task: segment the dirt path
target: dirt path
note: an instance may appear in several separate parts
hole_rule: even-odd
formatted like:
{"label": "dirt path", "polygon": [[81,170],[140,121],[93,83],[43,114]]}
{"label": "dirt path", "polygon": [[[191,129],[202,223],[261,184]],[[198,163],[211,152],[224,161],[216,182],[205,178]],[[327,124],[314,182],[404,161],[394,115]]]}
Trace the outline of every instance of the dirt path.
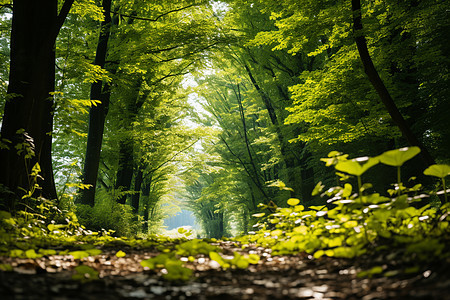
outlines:
{"label": "dirt path", "polygon": [[[270,251],[263,248],[246,248],[245,252],[258,254],[262,258],[257,265],[251,265],[246,269],[229,269],[224,271],[213,261],[202,255],[197,255],[193,262],[186,262],[186,266],[194,271],[194,277],[186,282],[168,282],[161,277],[163,271],[144,270],[139,262],[159,254],[156,249],[131,249],[120,247],[127,254],[123,257],[116,257],[117,249],[103,249],[102,254],[77,260],[69,255],[48,256],[35,259],[22,259],[0,258],[0,263],[12,266],[15,271],[0,271],[0,299],[189,299],[365,299],[450,299],[450,266],[448,262],[422,267],[419,271],[409,275],[392,273],[391,277],[358,278],[357,274],[362,270],[370,269],[375,264],[381,263],[367,258],[360,258],[356,260],[335,259],[324,257],[317,259],[301,254],[294,256],[271,256]],[[72,279],[75,267],[82,264],[89,266],[99,272],[99,279],[83,282]],[[220,243],[224,254],[230,254],[235,251],[243,251],[232,243]]]}

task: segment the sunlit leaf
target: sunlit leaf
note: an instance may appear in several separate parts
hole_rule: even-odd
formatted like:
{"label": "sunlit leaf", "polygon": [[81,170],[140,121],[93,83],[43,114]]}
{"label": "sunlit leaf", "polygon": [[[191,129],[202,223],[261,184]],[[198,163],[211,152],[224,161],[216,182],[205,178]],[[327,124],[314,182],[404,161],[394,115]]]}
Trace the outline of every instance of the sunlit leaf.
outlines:
{"label": "sunlit leaf", "polygon": [[248,262],[251,264],[257,264],[260,260],[260,256],[256,254],[249,254],[248,258]]}
{"label": "sunlit leaf", "polygon": [[281,236],[283,232],[282,230],[276,229],[278,230],[273,230],[271,233],[272,236]]}
{"label": "sunlit leaf", "polygon": [[348,183],[345,183],[342,196],[345,198],[349,197],[351,195],[352,191],[352,185]]}
{"label": "sunlit leaf", "polygon": [[323,188],[325,187],[320,180],[316,185],[311,194],[313,196],[315,196],[322,192]]}
{"label": "sunlit leaf", "polygon": [[424,174],[429,176],[433,176],[441,178],[445,178],[446,176],[450,175],[450,165],[442,164],[434,164],[424,170]]}
{"label": "sunlit leaf", "polygon": [[265,213],[256,213],[258,214],[254,214],[251,216],[258,218],[265,216]]}
{"label": "sunlit leaf", "polygon": [[118,257],[118,258],[126,256],[126,253],[121,250],[120,250],[116,253],[116,257]]}
{"label": "sunlit leaf", "polygon": [[210,252],[209,255],[210,259],[215,261],[221,265],[221,266],[225,263],[222,257],[216,252]]}
{"label": "sunlit leaf", "polygon": [[26,251],[25,252],[25,256],[30,259],[34,259],[39,257],[42,255],[37,254],[34,249],[30,249]]}
{"label": "sunlit leaf", "polygon": [[291,206],[295,206],[299,204],[300,202],[300,200],[295,198],[290,198],[287,200],[287,204]]}
{"label": "sunlit leaf", "polygon": [[415,146],[411,147],[407,147],[393,150],[387,151],[380,155],[378,157],[381,163],[392,166],[396,167],[400,167],[401,166],[407,161],[411,159],[420,153],[420,148]]}
{"label": "sunlit leaf", "polygon": [[335,166],[336,170],[348,173],[349,174],[357,176],[360,176],[370,168],[375,165],[380,161],[376,158],[362,157],[359,158],[353,159],[340,162]]}
{"label": "sunlit leaf", "polygon": [[68,253],[70,254],[68,255],[72,255],[74,259],[82,259],[91,255],[88,252],[84,251],[73,251]]}

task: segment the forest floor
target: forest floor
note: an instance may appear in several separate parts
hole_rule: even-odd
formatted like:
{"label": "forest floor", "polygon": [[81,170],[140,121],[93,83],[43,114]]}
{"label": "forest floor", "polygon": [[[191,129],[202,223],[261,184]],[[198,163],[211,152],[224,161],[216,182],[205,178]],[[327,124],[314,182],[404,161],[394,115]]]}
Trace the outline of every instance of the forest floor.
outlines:
{"label": "forest floor", "polygon": [[[206,256],[197,255],[194,261],[186,262],[186,266],[194,271],[192,279],[185,282],[172,282],[164,280],[161,275],[165,270],[146,270],[140,265],[141,261],[160,254],[156,247],[137,249],[126,246],[103,248],[101,254],[80,259],[75,259],[70,255],[53,255],[32,259],[0,257],[0,265],[12,265],[13,271],[0,271],[0,299],[235,299],[425,299],[450,299],[450,265],[448,261],[426,266],[421,266],[410,272],[392,273],[390,277],[375,275],[371,278],[357,276],[363,270],[367,270],[375,266],[389,267],[378,257],[362,257],[355,259],[340,259],[324,257],[315,259],[305,254],[285,256],[272,256],[270,250],[259,247],[248,246],[243,251],[241,246],[233,242],[216,242],[224,255],[232,255],[236,250],[242,254],[254,253],[261,257],[259,262],[244,269],[233,269],[223,270]],[[99,279],[82,282],[73,279],[74,268],[81,264],[89,266],[99,272]],[[123,258],[115,255],[120,250],[127,254]]]}

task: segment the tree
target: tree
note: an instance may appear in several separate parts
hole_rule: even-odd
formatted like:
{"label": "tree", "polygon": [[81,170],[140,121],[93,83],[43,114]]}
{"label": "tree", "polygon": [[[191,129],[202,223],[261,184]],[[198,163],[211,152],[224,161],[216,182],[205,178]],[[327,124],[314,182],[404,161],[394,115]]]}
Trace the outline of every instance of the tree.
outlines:
{"label": "tree", "polygon": [[431,165],[436,163],[428,151],[409,127],[399,110],[392,97],[378,73],[374,65],[369,52],[366,39],[362,31],[363,30],[361,8],[361,4],[360,0],[352,0],[353,26],[355,36],[355,40],[361,60],[363,64],[365,72],[389,114],[402,133],[405,138],[411,146],[418,146],[422,150],[421,154],[426,164]]}
{"label": "tree", "polygon": [[[317,149],[329,149],[329,145],[348,144],[353,141],[372,140],[375,146],[383,144],[389,148],[400,145],[425,143],[431,153],[436,152],[436,142],[440,140],[440,134],[436,131],[447,132],[429,117],[439,92],[426,83],[432,78],[441,88],[446,79],[438,74],[442,74],[443,68],[436,65],[429,55],[433,50],[437,55],[434,60],[441,61],[445,60],[440,54],[445,47],[439,31],[449,26],[442,12],[449,6],[443,2],[426,1],[414,2],[390,1],[386,3],[369,3],[360,10],[355,0],[352,10],[351,3],[319,1],[314,2],[290,1],[275,3],[268,1],[256,1],[263,5],[263,11],[270,13],[277,29],[258,33],[253,42],[259,45],[270,45],[274,51],[286,50],[294,55],[301,53],[314,59],[313,68],[300,74],[301,82],[291,87],[293,104],[290,108],[291,115],[286,121],[291,124],[308,124],[307,131],[298,135],[297,141],[310,142]],[[368,56],[379,71],[375,90],[371,82],[376,76],[371,67],[371,81],[363,72],[368,70]],[[437,27],[418,25],[433,19]],[[446,101],[439,95],[442,111],[447,111]],[[384,84],[385,88],[381,99],[377,90],[381,92],[380,79]],[[364,56],[364,69],[359,60],[360,53]],[[354,24],[357,28],[354,35],[350,34]],[[388,101],[388,93],[393,101]],[[363,32],[361,19],[364,23]],[[429,70],[434,70],[433,76]]]}
{"label": "tree", "polygon": [[[21,188],[29,191],[31,182],[29,176],[32,168],[37,162],[40,166],[44,180],[40,184],[42,188],[42,195],[49,199],[57,199],[52,166],[51,156],[53,121],[53,100],[51,94],[54,90],[55,80],[55,41],[74,0],[65,0],[58,14],[58,0],[52,0],[43,2],[31,1],[14,1],[12,8],[13,15],[12,22],[10,53],[10,69],[8,91],[8,99],[5,105],[1,131],[1,138],[0,163],[2,167],[0,171],[0,183],[17,195],[22,194]],[[3,204],[6,208],[13,209],[16,203],[14,199],[2,197]]]}
{"label": "tree", "polygon": [[[106,106],[113,90],[116,91],[117,102],[116,106],[121,110],[114,123],[119,124],[118,131],[120,138],[118,148],[120,153],[118,157],[119,161],[116,177],[115,188],[125,192],[130,191],[133,177],[133,170],[139,159],[134,157],[134,137],[133,125],[145,102],[151,100],[158,88],[165,88],[172,89],[171,84],[175,85],[180,82],[172,78],[181,76],[196,66],[199,57],[203,50],[213,46],[218,42],[213,39],[200,38],[201,36],[212,35],[209,23],[199,18],[186,22],[178,22],[184,19],[185,14],[200,16],[207,9],[198,6],[199,2],[185,1],[181,3],[169,3],[163,8],[158,5],[144,5],[137,3],[127,4],[119,2],[112,13],[117,17],[128,22],[121,22],[109,47],[109,63],[114,65],[115,73],[112,84],[104,84],[102,95],[102,104],[91,108],[90,121],[93,126],[89,130],[83,183],[93,185],[89,190],[79,190],[82,194],[81,202],[93,206],[100,159],[101,140],[105,123]],[[125,203],[127,199],[125,194],[117,199],[121,203]],[[169,85],[160,83],[165,80],[172,81]],[[102,30],[100,34],[104,34],[108,31]],[[101,81],[93,84],[102,85]]]}
{"label": "tree", "polygon": [[[89,188],[82,188],[79,203],[93,206],[94,202],[100,159],[100,154],[103,137],[104,124],[108,111],[111,92],[110,90],[111,86],[108,82],[102,82],[105,80],[98,79],[91,84],[90,99],[101,102],[90,108],[89,117],[88,137],[82,179],[83,185],[89,185]],[[108,44],[112,25],[111,12],[112,0],[103,0],[102,5],[104,12],[104,18],[100,25],[100,30],[95,59],[94,64],[102,69],[104,68],[108,51]]]}

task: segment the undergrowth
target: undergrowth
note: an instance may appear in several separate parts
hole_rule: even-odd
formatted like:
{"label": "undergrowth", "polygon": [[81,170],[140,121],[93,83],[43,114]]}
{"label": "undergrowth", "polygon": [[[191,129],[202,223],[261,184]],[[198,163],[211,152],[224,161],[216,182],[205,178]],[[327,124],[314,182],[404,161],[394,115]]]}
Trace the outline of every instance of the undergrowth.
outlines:
{"label": "undergrowth", "polygon": [[[362,157],[348,160],[347,155],[333,151],[323,160],[329,167],[333,166],[342,180],[342,185],[326,189],[320,182],[312,193],[326,198],[326,205],[306,207],[300,199],[291,198],[287,200],[288,207],[277,207],[274,212],[267,214],[263,212],[253,215],[261,221],[255,225],[257,230],[251,234],[231,239],[244,247],[249,244],[273,249],[271,255],[293,255],[306,252],[313,259],[324,257],[353,258],[360,256],[376,257],[381,263],[358,275],[371,277],[375,275],[392,276],[403,273],[412,273],[420,271],[420,266],[433,261],[449,261],[449,236],[450,230],[448,218],[450,207],[448,202],[445,179],[450,173],[450,165],[432,165],[423,174],[436,177],[440,180],[439,191],[424,191],[421,183],[409,186],[401,181],[401,166],[420,152],[419,148],[413,147],[388,151],[376,157]],[[126,255],[123,250],[128,247],[140,249],[152,247],[158,249],[161,254],[141,262],[144,268],[158,270],[166,280],[186,281],[192,278],[192,270],[186,267],[186,262],[193,261],[200,255],[216,262],[222,269],[235,268],[245,269],[251,264],[256,264],[261,260],[257,254],[243,255],[236,252],[233,257],[221,255],[221,250],[213,240],[188,239],[192,232],[180,228],[178,232],[186,237],[175,239],[154,235],[144,238],[116,237],[111,235],[112,231],[88,231],[73,212],[61,212],[51,202],[41,198],[33,198],[33,193],[29,193],[26,200],[29,210],[19,211],[16,215],[0,210],[0,255],[14,257],[34,259],[47,255],[71,255],[76,259],[99,255],[105,247],[112,247],[117,250],[117,257]],[[371,185],[362,181],[362,174],[379,163],[397,168],[397,177],[385,196],[372,191]],[[96,214],[107,213],[127,214],[128,212],[105,202],[90,210],[80,207],[90,219]],[[87,266],[79,266],[74,271],[74,280],[98,280],[98,272]],[[11,266],[0,265],[0,270],[11,271]],[[347,181],[353,176],[357,183],[354,187]],[[278,188],[289,189],[280,182]],[[113,209],[107,212],[102,211],[105,207]],[[262,210],[268,209],[265,205],[260,205]]]}
{"label": "undergrowth", "polygon": [[[333,166],[343,181],[347,181],[352,176],[356,177],[356,188],[349,183],[326,189],[319,182],[312,194],[320,194],[327,199],[327,205],[305,207],[299,199],[292,198],[286,201],[289,207],[277,208],[275,212],[266,216],[264,212],[253,215],[261,220],[256,226],[259,230],[250,235],[235,239],[243,243],[254,243],[272,249],[275,256],[305,252],[317,259],[323,256],[346,258],[352,258],[364,255],[381,256],[387,258],[382,265],[362,273],[365,277],[380,273],[389,276],[403,272],[419,271],[419,265],[432,261],[448,261],[450,257],[449,251],[450,231],[448,218],[450,205],[447,201],[445,177],[450,174],[450,165],[433,165],[425,170],[423,174],[438,177],[441,181],[443,191],[436,191],[422,192],[422,185],[418,184],[408,187],[401,182],[401,166],[420,152],[419,148],[413,147],[388,151],[377,157],[362,157],[349,160],[347,156],[335,151],[330,153],[328,157],[322,160],[329,166]],[[380,163],[397,168],[397,179],[391,189],[387,190],[388,197],[370,191],[371,183],[362,183],[362,175],[370,168]],[[438,196],[443,199],[442,205],[429,203]],[[389,263],[403,267],[397,269]],[[279,184],[280,189],[285,189],[285,185]],[[267,207],[261,205],[262,210]]]}

